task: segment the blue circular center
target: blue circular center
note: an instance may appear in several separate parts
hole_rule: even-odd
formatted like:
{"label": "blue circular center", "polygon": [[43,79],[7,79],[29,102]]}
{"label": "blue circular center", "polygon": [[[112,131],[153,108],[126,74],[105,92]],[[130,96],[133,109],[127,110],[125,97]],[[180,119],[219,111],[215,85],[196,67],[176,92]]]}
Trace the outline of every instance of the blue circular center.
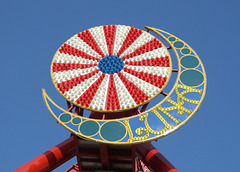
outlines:
{"label": "blue circular center", "polygon": [[117,56],[111,55],[112,56],[107,56],[101,59],[99,63],[98,64],[98,68],[99,68],[101,72],[109,74],[112,74],[120,72],[123,68],[124,67],[124,63],[122,59]]}

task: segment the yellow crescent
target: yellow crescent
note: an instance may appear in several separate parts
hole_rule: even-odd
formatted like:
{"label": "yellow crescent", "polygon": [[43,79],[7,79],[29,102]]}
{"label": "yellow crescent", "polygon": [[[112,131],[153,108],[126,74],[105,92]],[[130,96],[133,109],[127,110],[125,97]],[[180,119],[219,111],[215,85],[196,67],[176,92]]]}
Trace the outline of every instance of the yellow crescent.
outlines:
{"label": "yellow crescent", "polygon": [[143,113],[130,117],[112,120],[101,120],[91,119],[76,115],[63,109],[53,102],[47,94],[44,89],[42,90],[45,103],[51,113],[58,122],[71,132],[83,138],[103,143],[120,144],[132,144],[145,142],[158,139],[171,133],[185,124],[195,113],[198,109],[204,97],[206,90],[206,74],[202,63],[199,57],[191,47],[183,41],[174,35],[158,29],[146,26],[145,28],[152,31],[167,41],[174,51],[178,61],[178,76],[174,86],[172,89],[164,99],[156,105]]}

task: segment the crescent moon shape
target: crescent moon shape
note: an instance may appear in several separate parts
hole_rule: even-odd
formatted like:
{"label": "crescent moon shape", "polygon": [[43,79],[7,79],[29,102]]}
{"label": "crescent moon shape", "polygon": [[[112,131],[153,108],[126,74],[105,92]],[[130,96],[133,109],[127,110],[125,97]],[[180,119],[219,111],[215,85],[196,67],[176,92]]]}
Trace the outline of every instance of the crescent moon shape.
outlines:
{"label": "crescent moon shape", "polygon": [[206,74],[202,63],[200,59],[193,49],[186,43],[174,35],[158,29],[146,26],[145,28],[154,32],[167,41],[174,51],[178,61],[178,75],[175,84],[172,89],[164,99],[156,105],[143,113],[133,116],[125,118],[110,120],[101,120],[91,119],[76,115],[61,108],[52,101],[43,89],[43,94],[44,100],[50,112],[58,122],[70,131],[79,136],[84,138],[103,143],[120,144],[132,144],[145,142],[158,139],[175,131],[182,126],[195,114],[204,98],[206,90]]}

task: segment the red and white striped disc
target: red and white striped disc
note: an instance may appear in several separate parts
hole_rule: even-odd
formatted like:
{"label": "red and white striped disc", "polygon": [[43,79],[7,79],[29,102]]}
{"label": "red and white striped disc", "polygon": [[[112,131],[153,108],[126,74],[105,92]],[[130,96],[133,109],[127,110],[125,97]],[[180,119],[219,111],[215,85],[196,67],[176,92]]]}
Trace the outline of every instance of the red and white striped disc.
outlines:
{"label": "red and white striped disc", "polygon": [[52,61],[51,72],[53,82],[59,92],[69,101],[78,106],[95,111],[105,112],[108,111],[119,111],[126,110],[145,104],[161,92],[169,80],[171,73],[171,61],[170,56],[165,46],[156,38],[147,32],[133,27],[121,25],[108,25],[93,28],[86,30],[77,34],[72,37],[58,49]]}

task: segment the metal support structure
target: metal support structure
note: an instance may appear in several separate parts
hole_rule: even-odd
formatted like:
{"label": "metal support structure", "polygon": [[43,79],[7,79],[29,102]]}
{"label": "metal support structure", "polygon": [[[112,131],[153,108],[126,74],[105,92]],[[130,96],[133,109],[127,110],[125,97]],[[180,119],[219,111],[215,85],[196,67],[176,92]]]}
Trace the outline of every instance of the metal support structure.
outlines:
{"label": "metal support structure", "polygon": [[[43,89],[43,95],[45,103],[57,122],[64,126],[73,133],[70,138],[37,157],[14,171],[17,172],[44,172],[53,170],[75,156],[77,157],[77,164],[73,165],[67,172],[119,171],[148,172],[179,172],[150,142],[174,131],[186,123],[194,114],[198,109],[204,97],[206,88],[206,74],[202,63],[198,56],[189,45],[177,37],[160,29],[145,26],[147,32],[152,31],[166,41],[170,45],[166,48],[157,38],[152,39],[152,35],[147,33],[143,36],[152,40],[143,45],[139,37],[142,33],[142,30],[133,27],[117,25],[106,25],[102,27],[105,33],[99,33],[100,38],[105,36],[104,47],[108,48],[108,53],[101,51],[101,46],[92,34],[94,31],[98,32],[99,26],[79,33],[78,37],[90,46],[86,47],[81,42],[77,43],[81,48],[77,49],[69,44],[63,44],[56,53],[55,56],[61,55],[58,53],[64,53],[64,66],[54,57],[52,62],[51,73],[52,76],[61,71],[67,71],[71,76],[71,80],[61,82],[66,79],[65,75],[58,75],[52,78],[54,84],[58,91],[67,100],[68,112],[67,112],[54,103]],[[154,109],[163,105],[159,110],[176,123],[176,126],[169,128],[163,132],[158,132],[139,139],[135,139],[139,133],[143,128],[151,132],[151,126],[165,127],[168,123],[163,117],[159,118],[159,113],[155,110],[146,111],[148,104],[144,104],[154,98],[159,92],[164,96],[168,96],[172,99],[163,99]],[[152,51],[161,47],[166,52],[172,48],[177,59],[179,69],[172,69],[172,65],[170,54],[163,56],[163,54],[157,51]],[[124,41],[120,40],[122,48],[116,52],[112,49],[120,37],[116,36],[117,28],[124,28],[123,35],[127,35]],[[173,91],[167,93],[163,91],[171,75],[171,69],[177,76]],[[175,109],[179,108],[188,114],[177,123],[173,116],[183,114],[178,111],[167,112],[169,108],[169,104],[165,106],[165,102],[173,104]],[[92,67],[99,66],[90,73],[78,75],[72,74],[73,70],[78,68],[83,69]],[[163,81],[163,77],[156,75],[155,71],[145,71],[145,66],[151,66],[161,67],[158,72],[168,73]],[[88,60],[97,60],[97,64],[85,64],[71,57],[79,55]],[[141,85],[136,84],[129,78],[120,73],[121,69],[136,77],[133,79]],[[92,111],[87,120],[83,115],[84,111],[81,107]],[[117,87],[118,81],[113,78],[114,73],[118,75],[123,86]],[[69,90],[83,81],[84,81],[84,90],[80,88]],[[90,59],[88,52],[94,51],[98,54],[102,56],[102,59],[92,53]],[[96,82],[91,79],[100,69],[101,75],[96,75]],[[119,58],[129,47],[130,53],[125,54],[123,58]],[[140,67],[135,69],[124,66],[124,64]],[[152,123],[151,125],[141,120],[144,118]],[[136,49],[130,45],[142,45],[142,46]],[[186,101],[179,104],[179,97]],[[135,103],[129,102],[130,95]],[[133,58],[140,54],[145,57]],[[153,86],[158,87],[160,90],[153,89]],[[182,95],[192,92],[186,97]],[[74,36],[68,40],[71,41],[76,37]],[[124,102],[129,103],[129,106],[125,106]],[[147,53],[145,52],[151,52],[151,58]],[[78,98],[72,98],[74,93]],[[187,106],[183,107],[185,102],[187,102]],[[157,116],[161,121],[155,120]],[[130,62],[125,60],[132,58]],[[143,81],[149,84],[141,84]],[[194,106],[188,106],[188,104],[194,104]],[[129,93],[129,96],[122,95]],[[109,77],[104,77],[109,73]],[[142,106],[141,110],[137,107]],[[67,89],[69,94],[66,94]],[[86,138],[90,140],[82,139]]]}
{"label": "metal support structure", "polygon": [[66,140],[42,154],[25,164],[14,171],[15,172],[38,172],[51,171],[53,170],[64,163],[72,158],[76,155],[74,139],[74,137],[72,136]]}
{"label": "metal support structure", "polygon": [[169,95],[167,93],[162,91],[161,94],[165,96]]}
{"label": "metal support structure", "polygon": [[103,168],[105,169],[109,169],[109,159],[108,152],[108,148],[106,144],[100,144],[100,149],[101,163]]}
{"label": "metal support structure", "polygon": [[[74,172],[81,171],[79,172],[93,171],[96,167],[96,169],[105,170],[121,169],[121,171],[128,171],[139,172],[146,171],[151,172],[145,165],[149,166],[152,171],[161,172],[178,172],[151,144],[147,143],[139,145],[123,146],[116,146],[93,142],[82,139],[75,135],[71,133],[71,137],[63,142],[44,153],[17,169],[13,172],[20,172],[24,171],[29,172],[36,172],[51,171],[61,165],[76,155],[77,163],[67,170],[67,172]],[[135,115],[136,112],[140,113],[146,110],[148,103],[142,106],[141,111],[137,108],[138,109],[133,109],[126,112],[115,113],[115,115],[119,117],[123,117],[131,115]],[[79,108],[67,101],[68,109],[69,112],[72,112],[75,107],[75,114],[83,116],[83,109]],[[94,112],[90,113],[90,118],[111,118],[106,114]]]}
{"label": "metal support structure", "polygon": [[[66,171],[69,172],[87,172],[94,171],[94,169],[105,170],[130,171],[137,172],[141,172],[145,171],[149,172],[153,171],[160,172],[178,172],[168,160],[158,151],[153,147],[151,143],[147,143],[138,145],[121,146],[117,146],[99,143],[94,142],[85,140],[71,133],[71,137],[63,142],[44,153],[15,170],[14,172],[38,172],[51,171],[61,165],[75,156],[76,156],[78,162]],[[134,115],[137,113],[141,113],[147,109],[148,103],[142,106],[141,110],[137,109],[133,109],[125,112],[115,113],[115,116],[124,117]],[[68,111],[71,112],[75,109],[75,114],[83,116],[83,109],[79,108],[67,101]],[[111,119],[110,115],[101,113],[93,112],[90,114],[90,118],[100,119],[103,118]],[[167,95],[167,93],[161,92],[163,95]]]}
{"label": "metal support structure", "polygon": [[144,164],[148,166],[152,171],[157,172],[179,172],[162,154],[150,143],[143,143],[145,144],[140,144],[136,146],[137,156],[142,160]]}
{"label": "metal support structure", "polygon": [[172,72],[178,72],[178,69],[172,69]]}
{"label": "metal support structure", "polygon": [[[132,171],[134,172],[136,168],[141,170],[145,165],[153,172],[180,172],[154,147],[151,143],[147,143],[136,145],[129,146],[130,150],[129,152],[126,148],[118,149],[116,151],[116,147],[104,144],[100,144],[89,141],[86,141],[81,139],[76,136],[72,135],[72,136],[58,145],[54,147],[30,161],[24,165],[15,170],[14,172],[38,172],[51,171],[58,167],[75,156],[77,156],[78,163],[73,167],[67,170],[68,172],[83,171],[91,171],[91,169],[87,169],[83,170],[81,164],[84,163],[101,164],[103,170],[110,170],[126,165],[132,167]],[[87,150],[79,149],[80,144],[79,140],[81,140],[86,144],[90,143],[100,148],[98,155],[95,149],[91,151],[92,146]],[[140,160],[135,165],[137,156]],[[141,165],[141,167],[137,167],[136,165]],[[116,164],[115,166],[111,164]],[[127,160],[131,160],[131,162]],[[90,159],[86,158],[89,157]]]}
{"label": "metal support structure", "polygon": [[145,104],[144,104],[141,109],[141,113],[145,111],[149,103]]}
{"label": "metal support structure", "polygon": [[77,162],[78,170],[81,171],[82,171],[81,162],[80,153],[80,149],[78,145],[78,137],[76,135],[72,134],[74,138],[75,146],[76,154]]}
{"label": "metal support structure", "polygon": [[71,112],[72,112],[72,111],[75,106],[76,105],[70,105],[72,104],[68,101],[67,100],[68,111]]}
{"label": "metal support structure", "polygon": [[131,147],[132,153],[132,171],[135,172],[136,160],[135,162],[136,156],[136,145],[132,145]]}

